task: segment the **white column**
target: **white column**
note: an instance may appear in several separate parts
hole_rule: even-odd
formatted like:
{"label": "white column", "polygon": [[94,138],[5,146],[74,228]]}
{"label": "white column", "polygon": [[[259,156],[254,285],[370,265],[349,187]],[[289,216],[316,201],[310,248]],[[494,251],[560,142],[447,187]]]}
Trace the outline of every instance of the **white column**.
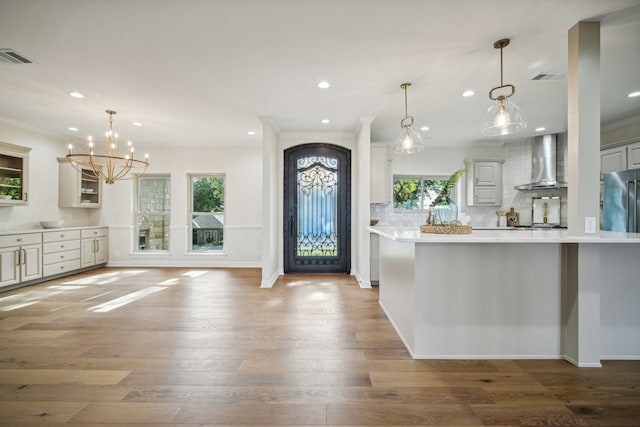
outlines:
{"label": "white column", "polygon": [[370,133],[370,129],[373,118],[365,117],[361,117],[360,122],[361,126],[357,138],[357,163],[355,169],[357,179],[351,179],[356,186],[355,196],[355,225],[356,234],[355,251],[351,252],[357,256],[352,257],[352,270],[355,270],[355,275],[361,287],[367,288],[371,287],[370,275],[370,235],[368,230],[370,217],[370,177],[371,171],[370,146],[371,142]]}
{"label": "white column", "polygon": [[568,231],[570,235],[585,235],[586,221],[594,221],[596,232],[599,228],[599,223],[600,119],[600,22],[580,22],[570,29],[568,33],[568,180]]}
{"label": "white column", "polygon": [[263,132],[263,177],[262,190],[263,194],[262,237],[262,274],[261,287],[272,287],[279,274],[278,267],[278,255],[281,251],[278,244],[278,175],[278,151],[279,137],[277,123],[271,118],[262,116]]}

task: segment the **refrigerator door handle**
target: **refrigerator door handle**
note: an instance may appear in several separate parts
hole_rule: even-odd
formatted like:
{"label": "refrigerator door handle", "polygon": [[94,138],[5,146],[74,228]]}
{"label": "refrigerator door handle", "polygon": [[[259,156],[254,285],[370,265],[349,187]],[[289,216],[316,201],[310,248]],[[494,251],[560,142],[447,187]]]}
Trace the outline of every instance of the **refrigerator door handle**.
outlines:
{"label": "refrigerator door handle", "polygon": [[634,180],[634,201],[633,208],[634,206],[633,213],[633,229],[632,231],[636,233],[638,232],[638,225],[637,223],[638,213],[638,179]]}
{"label": "refrigerator door handle", "polygon": [[632,231],[629,224],[630,220],[630,198],[632,193],[630,191],[630,185],[634,182],[632,181],[627,181],[626,184],[626,222],[625,224],[626,232],[630,232]]}

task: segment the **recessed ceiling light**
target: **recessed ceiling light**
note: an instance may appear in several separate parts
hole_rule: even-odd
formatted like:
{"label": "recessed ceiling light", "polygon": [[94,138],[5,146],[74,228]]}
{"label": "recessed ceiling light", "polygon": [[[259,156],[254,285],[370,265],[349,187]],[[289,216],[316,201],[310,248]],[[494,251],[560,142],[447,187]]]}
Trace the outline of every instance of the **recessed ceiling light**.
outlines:
{"label": "recessed ceiling light", "polygon": [[326,81],[320,81],[317,86],[322,89],[326,89],[330,87],[330,83]]}
{"label": "recessed ceiling light", "polygon": [[77,132],[79,129],[75,127],[69,127],[68,130],[73,132]]}
{"label": "recessed ceiling light", "polygon": [[636,91],[629,93],[627,96],[631,98],[640,96],[640,91]]}
{"label": "recessed ceiling light", "polygon": [[473,90],[465,90],[467,91],[463,92],[462,96],[465,97],[470,97],[476,94],[475,93]]}
{"label": "recessed ceiling light", "polygon": [[430,128],[427,126],[423,126],[419,129],[422,131],[428,131]]}
{"label": "recessed ceiling light", "polygon": [[139,127],[143,126],[141,122],[139,122],[135,121],[137,122],[132,122],[132,125],[135,126]]}
{"label": "recessed ceiling light", "polygon": [[330,122],[330,120],[325,118],[326,119],[322,119],[321,122],[323,124],[329,124]]}
{"label": "recessed ceiling light", "polygon": [[247,133],[252,136],[256,135],[256,132],[254,131],[248,131]]}
{"label": "recessed ceiling light", "polygon": [[84,96],[82,93],[75,91],[71,91],[73,92],[69,92],[69,95],[75,98],[81,99],[85,97]]}
{"label": "recessed ceiling light", "polygon": [[544,127],[539,127],[535,129],[535,131],[540,132],[546,130],[546,128]]}

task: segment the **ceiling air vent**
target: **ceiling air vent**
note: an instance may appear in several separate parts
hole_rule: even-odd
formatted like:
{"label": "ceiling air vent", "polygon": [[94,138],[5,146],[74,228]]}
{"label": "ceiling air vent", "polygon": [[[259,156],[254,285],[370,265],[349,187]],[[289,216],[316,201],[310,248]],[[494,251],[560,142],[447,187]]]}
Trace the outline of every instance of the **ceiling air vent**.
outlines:
{"label": "ceiling air vent", "polygon": [[34,62],[27,58],[13,49],[0,49],[0,63],[23,64],[29,64]]}
{"label": "ceiling air vent", "polygon": [[565,78],[567,76],[563,73],[540,73],[532,78],[532,80],[550,81],[561,80]]}

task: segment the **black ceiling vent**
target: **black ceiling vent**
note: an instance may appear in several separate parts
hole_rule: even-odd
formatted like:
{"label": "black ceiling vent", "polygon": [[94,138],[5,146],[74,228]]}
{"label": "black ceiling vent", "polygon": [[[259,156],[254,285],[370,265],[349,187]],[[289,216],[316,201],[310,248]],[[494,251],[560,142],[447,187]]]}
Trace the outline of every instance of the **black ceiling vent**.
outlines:
{"label": "black ceiling vent", "polygon": [[565,78],[567,76],[563,73],[540,73],[532,78],[532,80],[548,81],[561,80]]}
{"label": "black ceiling vent", "polygon": [[23,64],[29,64],[34,62],[27,58],[13,49],[0,49],[0,63]]}

